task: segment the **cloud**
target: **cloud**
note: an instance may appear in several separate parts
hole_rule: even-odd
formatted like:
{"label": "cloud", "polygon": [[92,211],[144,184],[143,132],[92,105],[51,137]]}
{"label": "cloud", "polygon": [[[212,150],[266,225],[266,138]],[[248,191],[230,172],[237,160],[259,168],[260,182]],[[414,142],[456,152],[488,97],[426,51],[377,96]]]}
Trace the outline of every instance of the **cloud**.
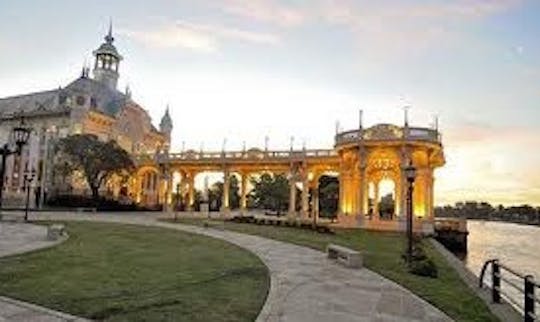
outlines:
{"label": "cloud", "polygon": [[201,52],[213,52],[217,50],[223,41],[228,40],[244,42],[256,44],[277,44],[280,40],[278,36],[273,34],[246,30],[228,27],[216,24],[197,24],[184,21],[175,21],[177,22],[162,25],[160,28],[148,31],[123,29],[118,32],[150,47],[167,48],[184,48]]}
{"label": "cloud", "polygon": [[307,22],[311,15],[305,6],[301,6],[290,4],[283,4],[278,1],[258,0],[252,0],[248,1],[242,0],[226,0],[218,6],[226,13],[242,17],[261,22],[269,23],[280,26],[287,27],[298,26]]}
{"label": "cloud", "polygon": [[223,12],[260,23],[269,24],[281,28],[299,28],[311,25],[318,25],[322,23],[343,28],[353,35],[355,43],[361,46],[365,50],[377,55],[383,54],[396,55],[396,51],[403,52],[416,52],[428,48],[435,43],[438,47],[442,44],[449,43],[460,36],[460,30],[464,23],[492,16],[506,11],[520,4],[523,0],[469,0],[437,1],[428,2],[418,1],[318,0],[302,1],[267,0],[227,0],[219,3],[219,7]]}
{"label": "cloud", "polygon": [[317,0],[298,2],[279,0],[225,0],[218,5],[226,13],[240,16],[261,22],[271,23],[282,26],[295,27],[303,24],[324,21],[322,22],[355,26],[368,19],[372,21],[380,20],[388,24],[396,19],[422,22],[417,19],[444,20],[457,20],[473,18],[481,18],[503,12],[520,4],[523,0],[465,0],[441,1],[428,3],[417,1],[398,2],[394,1],[389,1]]}

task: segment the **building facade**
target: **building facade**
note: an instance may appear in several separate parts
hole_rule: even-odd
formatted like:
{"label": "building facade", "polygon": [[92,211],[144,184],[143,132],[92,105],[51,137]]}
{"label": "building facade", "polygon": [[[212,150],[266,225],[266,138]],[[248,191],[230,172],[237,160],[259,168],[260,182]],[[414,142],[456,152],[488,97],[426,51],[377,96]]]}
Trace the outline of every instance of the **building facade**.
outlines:
{"label": "building facade", "polygon": [[[25,188],[23,177],[25,172],[35,170],[38,177],[32,182],[37,194],[31,194],[41,203],[44,197],[66,189],[73,193],[87,193],[85,184],[76,178],[65,181],[55,168],[54,144],[60,138],[75,134],[94,134],[103,141],[114,140],[124,149],[132,154],[151,153],[169,148],[172,122],[167,108],[158,129],[153,124],[148,112],[133,99],[129,88],[122,92],[117,89],[120,72],[120,64],[123,58],[116,49],[111,26],[102,44],[93,53],[95,59],[91,74],[90,68],[84,67],[79,77],[66,86],[51,90],[14,96],[0,99],[0,141],[8,141],[10,131],[23,117],[27,126],[33,128],[29,143],[25,146],[20,156],[10,156],[6,163],[4,205],[19,204]],[[119,188],[112,186],[107,187],[109,193],[117,194]]]}

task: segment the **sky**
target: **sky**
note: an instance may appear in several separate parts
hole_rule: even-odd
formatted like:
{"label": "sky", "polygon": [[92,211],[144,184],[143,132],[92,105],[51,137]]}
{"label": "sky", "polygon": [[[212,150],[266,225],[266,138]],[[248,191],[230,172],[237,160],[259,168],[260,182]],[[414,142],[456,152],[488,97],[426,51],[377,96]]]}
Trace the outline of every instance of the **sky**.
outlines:
{"label": "sky", "polygon": [[184,141],[185,148],[220,150],[226,137],[226,148],[240,150],[243,145],[263,147],[266,135],[271,149],[288,149],[292,135],[296,148],[331,148],[337,120],[344,130],[358,127],[358,109],[364,110],[364,126],[385,123],[403,124],[403,106],[409,105],[411,125],[432,126],[435,115],[439,117],[447,164],[436,172],[436,204],[440,205],[463,200],[485,200],[495,204],[540,204],[540,14],[540,2],[533,0],[380,0],[288,0],[153,0],[84,1],[74,0],[0,0],[0,97],[65,86],[79,75],[83,63],[93,64],[92,51],[101,44],[111,18],[114,26],[115,45],[124,57],[120,67],[120,90],[129,85],[134,99],[148,110],[156,125],[169,104],[174,124],[172,150],[180,150]]}

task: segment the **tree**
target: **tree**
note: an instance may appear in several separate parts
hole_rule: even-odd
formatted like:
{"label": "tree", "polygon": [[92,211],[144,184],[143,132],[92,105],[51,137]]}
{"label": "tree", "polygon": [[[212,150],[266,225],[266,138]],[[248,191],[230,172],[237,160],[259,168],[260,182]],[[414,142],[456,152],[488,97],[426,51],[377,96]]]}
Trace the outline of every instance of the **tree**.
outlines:
{"label": "tree", "polygon": [[288,205],[289,191],[289,184],[287,179],[283,174],[273,175],[273,176],[267,173],[263,173],[259,178],[252,178],[251,181],[253,188],[250,194],[250,198],[254,207],[262,209],[269,209],[277,211],[278,215],[282,211],[287,209]]}
{"label": "tree", "polygon": [[99,190],[103,183],[114,175],[124,176],[134,169],[134,164],[128,153],[124,150],[114,141],[104,142],[99,140],[96,135],[86,134],[76,134],[62,139],[58,142],[57,149],[60,158],[66,161],[71,165],[71,169],[80,171],[84,177],[92,193],[92,196],[96,201],[99,197]]}
{"label": "tree", "polygon": [[[223,189],[224,184],[220,181],[216,181],[209,189],[208,194],[208,200],[211,210],[219,211],[221,209],[224,187]],[[238,178],[232,174],[229,179],[229,205],[230,209],[236,209],[240,207],[240,197],[239,192],[240,190]]]}
{"label": "tree", "polygon": [[336,215],[338,210],[339,188],[339,182],[338,178],[331,176],[323,175],[319,180],[319,199],[320,211],[321,215],[328,217],[332,217]]}

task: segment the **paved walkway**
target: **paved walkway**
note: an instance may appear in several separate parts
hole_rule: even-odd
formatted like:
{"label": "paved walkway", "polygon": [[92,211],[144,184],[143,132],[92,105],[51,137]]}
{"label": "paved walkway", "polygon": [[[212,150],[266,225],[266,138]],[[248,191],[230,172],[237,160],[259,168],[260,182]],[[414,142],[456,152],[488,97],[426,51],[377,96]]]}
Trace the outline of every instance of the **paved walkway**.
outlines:
{"label": "paved walkway", "polygon": [[[47,241],[47,228],[43,226],[11,222],[0,222],[0,257],[23,253],[34,250],[53,246],[65,240],[51,241]],[[28,303],[0,296],[0,322],[8,321],[13,322],[25,322],[29,321],[48,322],[83,321],[87,320]]]}
{"label": "paved walkway", "polygon": [[329,321],[335,322],[348,321],[452,321],[449,317],[431,305],[397,284],[367,269],[348,269],[326,258],[324,253],[311,249],[265,238],[221,230],[161,222],[156,221],[155,215],[122,214],[40,213],[38,219],[79,220],[100,221],[126,223],[170,228],[204,235],[225,240],[249,250],[259,256],[268,267],[271,275],[271,285],[269,295],[257,321],[296,321],[300,322]]}

